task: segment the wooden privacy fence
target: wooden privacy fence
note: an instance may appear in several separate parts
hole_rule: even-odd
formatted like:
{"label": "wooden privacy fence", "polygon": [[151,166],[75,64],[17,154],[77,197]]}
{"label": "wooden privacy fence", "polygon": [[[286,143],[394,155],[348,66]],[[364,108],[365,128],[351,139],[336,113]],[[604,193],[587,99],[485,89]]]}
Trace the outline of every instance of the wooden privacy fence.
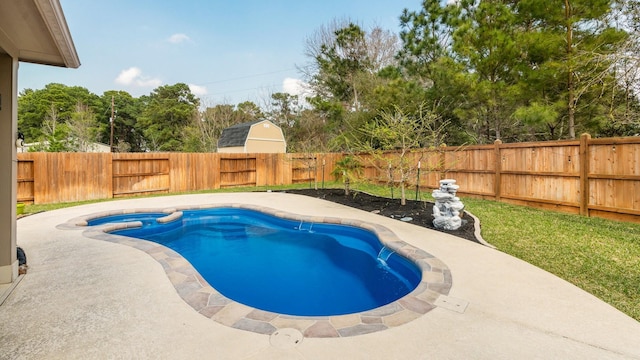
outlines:
{"label": "wooden privacy fence", "polygon": [[[425,188],[437,188],[440,178],[454,178],[460,186],[459,194],[585,215],[640,222],[640,137],[592,139],[584,134],[580,140],[503,144],[498,141],[492,145],[443,148],[413,152],[407,158],[416,165],[420,161],[422,171],[419,182],[407,185]],[[333,153],[313,154],[238,154],[192,153],[22,153],[18,155],[18,201],[29,203],[48,203],[78,201],[147,194],[170,193],[217,189],[235,186],[271,186],[306,182],[319,184],[323,179],[330,180],[336,162],[346,155]],[[389,178],[384,167],[367,165],[363,172],[367,178],[380,182]],[[392,153],[384,156],[398,156]]]}
{"label": "wooden privacy fence", "polygon": [[90,200],[149,194],[173,193],[217,189],[236,186],[262,186],[283,185],[307,182],[312,184],[323,179],[329,179],[335,161],[344,155],[341,154],[238,154],[196,153],[19,153],[18,158],[18,188],[17,198],[19,202],[39,204]]}
{"label": "wooden privacy fence", "polygon": [[[583,134],[579,140],[504,144],[499,141],[492,145],[474,146],[456,148],[450,147],[444,148],[438,156],[444,157],[438,170],[441,176],[455,179],[460,187],[459,194],[468,195],[522,205],[561,211],[588,216],[594,216],[625,221],[640,222],[640,137],[610,138],[591,139],[588,134]],[[427,183],[431,187],[437,186],[432,179]]]}

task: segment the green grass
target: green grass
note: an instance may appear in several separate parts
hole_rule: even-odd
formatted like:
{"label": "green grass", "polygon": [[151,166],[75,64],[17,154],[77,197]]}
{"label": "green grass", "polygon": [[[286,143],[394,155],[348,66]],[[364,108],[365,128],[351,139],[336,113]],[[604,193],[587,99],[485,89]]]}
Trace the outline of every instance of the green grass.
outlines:
{"label": "green grass", "polygon": [[598,297],[637,320],[640,320],[640,224],[626,223],[597,218],[591,218],[568,214],[546,211],[484,200],[470,199],[463,199],[467,209],[481,219],[483,238],[500,250],[550,272],[572,283]]}
{"label": "green grass", "polygon": [[[585,217],[511,205],[492,201],[462,198],[466,208],[480,219],[482,226],[482,237],[502,251],[550,272],[568,281],[600,298],[640,322],[640,224],[625,223],[602,219]],[[249,187],[197,192],[199,193],[277,190],[296,188],[309,188],[311,184],[305,183],[292,186]],[[90,203],[95,201],[25,206],[25,213],[31,213]],[[351,188],[381,196],[392,197],[389,187],[358,184]],[[430,192],[421,192],[420,200],[431,200]],[[326,182],[325,187],[341,187],[342,183]],[[409,190],[406,197],[411,200],[415,200],[415,191]],[[394,198],[399,198],[400,190],[394,189]]]}
{"label": "green grass", "polygon": [[[173,196],[189,194],[221,193],[236,192],[248,192],[274,190],[299,189],[304,189],[313,188],[315,184],[303,183],[297,183],[299,184],[276,186],[265,186],[237,187],[212,190],[207,190],[179,193],[146,195],[138,197],[143,198],[165,196]],[[26,205],[24,211],[25,215],[54,210],[69,207],[87,204],[102,202],[129,199],[137,198],[133,196],[131,197],[94,200],[75,202],[69,202],[49,204],[34,204]],[[325,182],[325,186],[326,188],[339,186],[340,184],[333,182]],[[321,183],[318,183],[318,187],[320,187]]]}

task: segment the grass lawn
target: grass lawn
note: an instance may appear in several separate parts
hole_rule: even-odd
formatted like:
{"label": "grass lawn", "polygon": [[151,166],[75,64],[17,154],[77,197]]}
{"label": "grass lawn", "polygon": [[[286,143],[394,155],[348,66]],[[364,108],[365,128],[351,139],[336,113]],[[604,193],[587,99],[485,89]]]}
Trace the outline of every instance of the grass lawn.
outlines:
{"label": "grass lawn", "polygon": [[[596,218],[590,218],[506,204],[493,201],[463,198],[466,208],[481,220],[483,238],[500,250],[550,272],[595,295],[640,322],[640,224],[625,223]],[[25,208],[25,213],[31,213],[87,203],[88,202],[44,205],[30,205]],[[391,197],[391,191],[385,187],[366,185],[357,185],[358,189],[377,195]],[[221,191],[253,191],[270,189],[277,190],[293,187],[283,187],[226,189]],[[415,200],[415,192],[409,191],[406,196],[410,200]],[[430,200],[430,193],[422,193],[420,199]],[[308,188],[310,184],[299,184],[294,188]],[[327,183],[325,187],[339,187],[337,183]],[[395,189],[393,197],[398,198],[399,190]]]}
{"label": "grass lawn", "polygon": [[471,199],[462,199],[467,209],[481,219],[483,238],[500,250],[550,272],[572,283],[598,297],[634,318],[640,321],[640,224],[627,223],[540,210],[491,201]]}

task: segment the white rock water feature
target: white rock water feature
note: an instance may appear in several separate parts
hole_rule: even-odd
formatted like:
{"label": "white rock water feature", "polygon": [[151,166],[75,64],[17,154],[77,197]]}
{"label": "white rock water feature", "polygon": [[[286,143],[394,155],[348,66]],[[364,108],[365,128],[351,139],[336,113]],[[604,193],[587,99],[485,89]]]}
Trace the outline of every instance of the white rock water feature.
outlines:
{"label": "white rock water feature", "polygon": [[438,229],[449,230],[456,230],[460,228],[462,224],[462,220],[460,214],[464,207],[464,205],[456,195],[459,186],[455,184],[457,180],[449,179],[440,180],[440,188],[433,191],[432,195],[435,200],[435,204],[433,208],[433,214],[434,218],[433,223],[434,227]]}

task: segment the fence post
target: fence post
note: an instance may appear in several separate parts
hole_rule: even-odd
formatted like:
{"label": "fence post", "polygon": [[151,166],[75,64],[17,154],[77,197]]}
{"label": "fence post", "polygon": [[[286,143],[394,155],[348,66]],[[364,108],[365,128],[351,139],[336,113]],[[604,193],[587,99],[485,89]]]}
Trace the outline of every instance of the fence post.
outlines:
{"label": "fence post", "polygon": [[494,141],[495,172],[494,183],[494,195],[496,201],[500,201],[501,197],[501,178],[502,162],[500,146],[503,142],[499,139]]}
{"label": "fence post", "polygon": [[589,216],[589,176],[589,141],[591,138],[590,134],[585,133],[580,136],[579,165],[580,163],[580,196],[579,200],[580,204],[580,215]]}

